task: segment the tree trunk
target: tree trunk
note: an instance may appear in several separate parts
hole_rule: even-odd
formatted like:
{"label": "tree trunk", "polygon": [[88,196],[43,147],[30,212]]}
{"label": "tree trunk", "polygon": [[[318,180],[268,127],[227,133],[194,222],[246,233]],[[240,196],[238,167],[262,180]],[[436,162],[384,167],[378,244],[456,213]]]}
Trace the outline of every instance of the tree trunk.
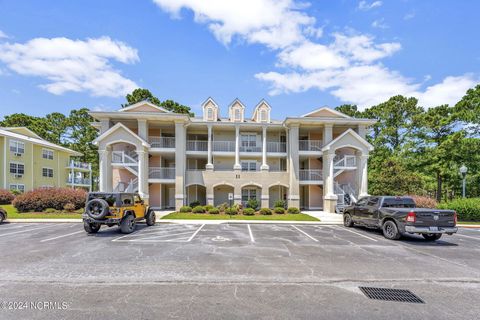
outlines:
{"label": "tree trunk", "polygon": [[437,185],[436,196],[436,200],[439,202],[441,202],[442,196],[442,178],[439,171],[437,171]]}

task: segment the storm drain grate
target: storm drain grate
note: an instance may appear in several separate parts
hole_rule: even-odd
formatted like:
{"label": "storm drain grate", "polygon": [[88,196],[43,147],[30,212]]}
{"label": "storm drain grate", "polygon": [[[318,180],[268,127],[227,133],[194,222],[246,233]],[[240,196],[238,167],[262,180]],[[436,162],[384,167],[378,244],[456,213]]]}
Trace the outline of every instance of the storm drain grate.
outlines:
{"label": "storm drain grate", "polygon": [[368,298],[377,300],[392,301],[400,302],[419,303],[423,303],[425,302],[409,290],[399,289],[382,288],[368,287],[359,287],[360,289]]}

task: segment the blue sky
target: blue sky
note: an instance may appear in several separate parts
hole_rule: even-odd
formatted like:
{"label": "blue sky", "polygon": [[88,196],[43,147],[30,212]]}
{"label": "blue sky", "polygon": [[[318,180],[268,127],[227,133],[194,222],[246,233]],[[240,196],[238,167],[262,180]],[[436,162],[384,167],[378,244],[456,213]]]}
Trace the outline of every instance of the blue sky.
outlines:
{"label": "blue sky", "polygon": [[274,117],[279,119],[287,115],[299,115],[321,106],[334,106],[344,103],[354,103],[363,108],[385,100],[394,93],[416,96],[425,107],[457,101],[467,89],[479,82],[480,66],[480,41],[476,40],[480,24],[478,17],[480,2],[431,0],[367,1],[348,0],[338,1],[251,0],[235,1],[216,0],[46,1],[14,1],[2,0],[0,6],[0,117],[17,111],[39,116],[54,111],[67,113],[74,108],[87,107],[94,110],[116,110],[124,100],[125,93],[136,87],[148,88],[161,99],[173,99],[190,106],[198,114],[200,104],[211,95],[220,105],[223,116],[227,111],[227,105],[238,96],[246,105],[249,113],[263,97],[272,104]]}

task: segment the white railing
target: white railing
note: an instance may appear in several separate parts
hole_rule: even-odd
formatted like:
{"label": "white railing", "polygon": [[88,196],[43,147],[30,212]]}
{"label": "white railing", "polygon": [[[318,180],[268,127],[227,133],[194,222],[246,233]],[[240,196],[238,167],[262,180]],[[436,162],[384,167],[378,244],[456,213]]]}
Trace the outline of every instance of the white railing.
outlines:
{"label": "white railing", "polygon": [[300,181],[322,181],[323,179],[323,171],[320,169],[301,169],[303,170],[299,170],[299,175]]}
{"label": "white railing", "polygon": [[137,160],[135,159],[136,155],[136,154],[124,152],[125,151],[112,151],[112,163],[121,164],[137,165]]}
{"label": "white railing", "polygon": [[239,151],[242,152],[262,152],[262,147],[260,146],[240,146]]}
{"label": "white railing", "polygon": [[175,179],[175,168],[173,167],[150,167],[149,172],[149,178],[152,179]]}
{"label": "white railing", "polygon": [[73,168],[86,169],[91,170],[91,165],[90,163],[86,163],[78,161],[71,160],[69,166],[69,168]]}
{"label": "white railing", "polygon": [[158,137],[150,136],[149,138],[149,142],[152,148],[175,148],[175,138],[173,137]]}
{"label": "white railing", "polygon": [[302,151],[321,151],[323,145],[322,140],[299,140],[299,150]]}
{"label": "white railing", "polygon": [[67,180],[68,185],[69,184],[82,185],[89,185],[91,184],[91,180],[87,178],[81,178],[77,177],[73,178],[69,177]]}
{"label": "white railing", "polygon": [[285,153],[286,151],[286,143],[284,142],[267,142],[267,152],[276,153]]}
{"label": "white railing", "polygon": [[339,155],[334,158],[334,166],[335,168],[352,167],[356,167],[356,156],[354,155]]}
{"label": "white railing", "polygon": [[208,149],[208,141],[196,140],[188,140],[187,143],[187,151],[207,151]]}
{"label": "white railing", "polygon": [[235,152],[235,142],[233,141],[213,141],[213,151],[228,152]]}

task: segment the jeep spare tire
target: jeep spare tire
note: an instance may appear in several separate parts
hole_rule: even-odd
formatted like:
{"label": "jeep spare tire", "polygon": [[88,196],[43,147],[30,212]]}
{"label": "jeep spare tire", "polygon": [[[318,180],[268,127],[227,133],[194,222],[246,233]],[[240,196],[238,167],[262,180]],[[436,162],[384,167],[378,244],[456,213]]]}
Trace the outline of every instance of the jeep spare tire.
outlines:
{"label": "jeep spare tire", "polygon": [[109,212],[109,206],[107,202],[105,200],[101,199],[93,199],[89,201],[88,201],[86,205],[86,212],[88,216],[94,219],[103,219]]}

